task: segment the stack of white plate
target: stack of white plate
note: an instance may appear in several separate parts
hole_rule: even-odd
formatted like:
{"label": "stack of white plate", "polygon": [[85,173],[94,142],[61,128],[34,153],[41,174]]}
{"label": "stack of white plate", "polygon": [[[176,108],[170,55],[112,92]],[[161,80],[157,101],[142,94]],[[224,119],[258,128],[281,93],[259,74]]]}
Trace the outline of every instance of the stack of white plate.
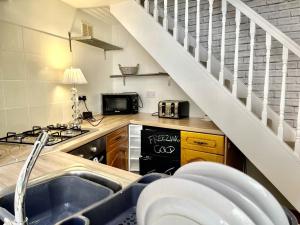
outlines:
{"label": "stack of white plate", "polygon": [[268,191],[256,181],[243,173],[230,167],[220,164],[208,162],[194,162],[186,165],[182,167],[171,177],[153,182],[144,189],[139,198],[137,206],[137,220],[139,225],[289,225],[288,220],[281,206],[269,191]]}

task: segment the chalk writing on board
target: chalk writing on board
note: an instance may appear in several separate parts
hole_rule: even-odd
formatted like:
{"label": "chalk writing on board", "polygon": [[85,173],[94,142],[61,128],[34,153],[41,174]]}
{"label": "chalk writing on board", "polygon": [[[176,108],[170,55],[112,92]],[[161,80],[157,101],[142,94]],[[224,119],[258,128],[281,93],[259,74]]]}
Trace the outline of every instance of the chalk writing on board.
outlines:
{"label": "chalk writing on board", "polygon": [[167,135],[152,135],[148,137],[148,139],[151,145],[152,143],[156,144],[160,142],[178,142],[179,144],[180,140],[180,139],[178,135],[169,135],[165,134]]}
{"label": "chalk writing on board", "polygon": [[171,154],[175,151],[175,147],[173,146],[166,146],[154,145],[154,152],[158,154]]}

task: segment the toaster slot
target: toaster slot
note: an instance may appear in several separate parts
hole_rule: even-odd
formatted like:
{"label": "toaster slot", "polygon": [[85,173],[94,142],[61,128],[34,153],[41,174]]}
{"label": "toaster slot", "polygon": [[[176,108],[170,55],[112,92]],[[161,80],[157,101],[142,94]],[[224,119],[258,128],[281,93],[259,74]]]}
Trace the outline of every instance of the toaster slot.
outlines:
{"label": "toaster slot", "polygon": [[166,103],[164,102],[162,102],[161,107],[161,112],[164,117],[166,113]]}
{"label": "toaster slot", "polygon": [[175,104],[173,101],[171,104],[170,114],[171,112],[171,117],[174,117],[175,115]]}

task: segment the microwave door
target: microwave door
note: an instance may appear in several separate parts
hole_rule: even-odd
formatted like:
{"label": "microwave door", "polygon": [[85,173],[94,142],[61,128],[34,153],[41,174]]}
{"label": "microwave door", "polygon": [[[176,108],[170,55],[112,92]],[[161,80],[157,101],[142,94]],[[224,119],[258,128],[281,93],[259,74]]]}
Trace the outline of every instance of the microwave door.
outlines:
{"label": "microwave door", "polygon": [[106,114],[123,114],[128,113],[129,108],[130,110],[129,102],[127,97],[115,96],[108,96],[103,99],[104,108],[103,113]]}

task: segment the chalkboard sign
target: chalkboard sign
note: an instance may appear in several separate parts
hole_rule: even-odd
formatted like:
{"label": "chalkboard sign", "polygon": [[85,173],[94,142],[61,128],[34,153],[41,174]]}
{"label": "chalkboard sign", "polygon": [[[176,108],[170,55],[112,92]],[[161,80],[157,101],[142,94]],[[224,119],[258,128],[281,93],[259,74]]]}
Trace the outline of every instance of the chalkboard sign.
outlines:
{"label": "chalkboard sign", "polygon": [[143,129],[141,132],[142,143],[141,144],[141,154],[144,156],[150,155],[151,156],[162,156],[170,158],[179,160],[180,158],[180,132],[176,130],[164,129],[146,128],[148,129]]}

